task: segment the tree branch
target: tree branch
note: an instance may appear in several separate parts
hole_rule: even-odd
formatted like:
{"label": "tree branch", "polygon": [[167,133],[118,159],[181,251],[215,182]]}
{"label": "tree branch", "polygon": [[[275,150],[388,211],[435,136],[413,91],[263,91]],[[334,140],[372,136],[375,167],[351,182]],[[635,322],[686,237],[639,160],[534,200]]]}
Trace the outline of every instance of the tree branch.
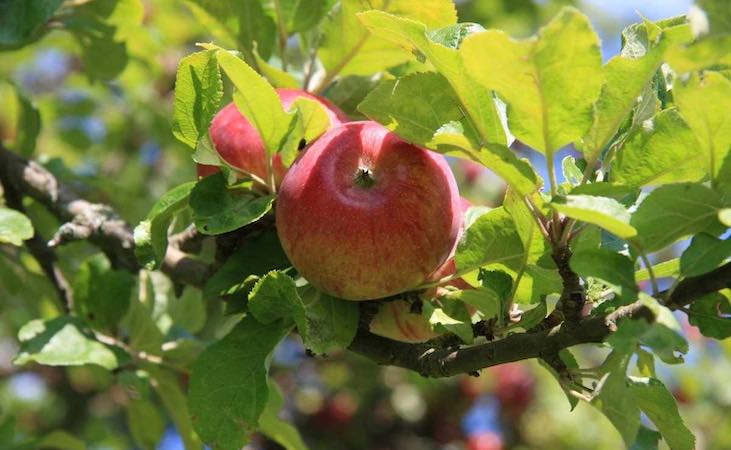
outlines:
{"label": "tree branch", "polygon": [[[60,303],[59,307],[66,312],[70,312],[73,308],[73,295],[71,287],[60,269],[57,265],[57,257],[55,253],[46,243],[37,230],[36,230],[31,238],[25,241],[24,244],[53,285],[57,293]],[[25,213],[25,209],[22,203],[22,196],[13,186],[0,184],[3,188],[6,201],[8,206],[20,212]]]}
{"label": "tree branch", "polygon": [[[130,226],[118,216],[109,205],[91,203],[81,198],[69,187],[58,182],[54,175],[37,163],[12,152],[0,145],[0,179],[4,186],[30,197],[42,204],[63,224],[50,243],[55,245],[74,240],[85,239],[101,249],[107,256],[114,267],[136,272],[141,269],[134,253],[134,238]],[[169,275],[173,281],[199,287],[203,286],[209,275],[210,270],[207,264],[191,258],[174,246],[169,246],[161,270]]]}
{"label": "tree branch", "polygon": [[[500,364],[539,357],[545,359],[563,349],[580,344],[604,342],[615,330],[619,321],[643,319],[651,323],[654,319],[652,311],[639,301],[603,316],[588,318],[574,324],[568,322],[545,330],[510,335],[501,340],[459,349],[437,348],[429,344],[408,344],[375,335],[361,327],[349,349],[383,365],[393,365],[409,369],[429,377],[447,377],[465,373],[469,373]],[[681,282],[665,303],[670,307],[679,308],[707,294],[726,287],[731,281],[731,262],[717,269],[698,277],[689,278]]]}

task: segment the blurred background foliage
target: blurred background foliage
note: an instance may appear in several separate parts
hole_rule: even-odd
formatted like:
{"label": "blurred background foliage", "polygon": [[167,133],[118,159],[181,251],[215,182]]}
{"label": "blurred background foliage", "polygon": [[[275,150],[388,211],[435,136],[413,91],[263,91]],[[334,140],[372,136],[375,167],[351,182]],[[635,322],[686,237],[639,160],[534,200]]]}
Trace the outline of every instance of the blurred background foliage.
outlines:
{"label": "blurred background foliage", "polygon": [[[218,27],[196,2],[160,0],[137,2],[96,0],[92,2],[67,1],[48,22],[52,30],[33,44],[18,49],[0,33],[0,99],[0,139],[9,146],[21,138],[18,123],[42,122],[34,157],[90,199],[111,204],[131,224],[143,219],[156,199],[173,186],[194,179],[195,171],[189,150],[173,138],[170,127],[175,73],[179,59],[196,50],[195,43],[211,41],[234,48],[246,29],[235,36]],[[569,403],[551,375],[534,361],[487,369],[480,377],[461,376],[446,380],[430,380],[396,368],[382,368],[351,354],[334,354],[323,360],[308,357],[295,337],[289,337],[276,352],[273,373],[285,397],[285,418],[295,424],[313,449],[413,450],[578,449],[621,449],[621,438],[605,417],[583,402],[569,415]],[[33,318],[55,316],[55,292],[33,259],[22,250],[0,246],[0,446],[65,430],[88,446],[61,448],[134,449],[134,419],[128,418],[125,406],[135,401],[140,375],[123,371],[114,374],[95,366],[60,368],[12,365],[19,328]],[[658,369],[680,403],[681,413],[696,436],[699,449],[731,449],[731,341],[708,341],[686,324],[692,346],[685,365],[671,369],[658,362]],[[477,0],[456,2],[460,20],[503,29],[516,36],[531,35],[563,5],[574,4],[588,14],[603,39],[604,60],[619,52],[621,28],[638,20],[638,12],[652,20],[688,12],[690,0],[625,1],[573,0]],[[159,326],[181,336],[219,336],[227,330],[220,305],[204,304],[196,292],[187,291],[177,299],[169,282],[152,274],[136,288],[151,293],[150,307]],[[498,178],[473,163],[451,161],[463,195],[478,205],[496,206],[505,190]],[[351,114],[373,81],[349,76],[324,93]],[[95,249],[82,242],[59,248],[60,267],[72,278],[82,276]],[[60,224],[31,201],[26,206],[40,235],[49,237]],[[155,428],[161,450],[182,449],[182,441],[171,424],[162,421]],[[302,41],[317,38],[306,33],[292,36],[286,43],[291,66],[303,62]],[[594,366],[602,360],[601,350],[579,352],[581,366]],[[0,28],[12,25],[17,18],[0,3]],[[259,436],[250,449],[275,449],[279,446]],[[159,412],[140,411],[143,420],[161,420]],[[51,448],[70,436],[57,435],[45,443]],[[272,50],[263,44],[257,51],[264,56]]]}

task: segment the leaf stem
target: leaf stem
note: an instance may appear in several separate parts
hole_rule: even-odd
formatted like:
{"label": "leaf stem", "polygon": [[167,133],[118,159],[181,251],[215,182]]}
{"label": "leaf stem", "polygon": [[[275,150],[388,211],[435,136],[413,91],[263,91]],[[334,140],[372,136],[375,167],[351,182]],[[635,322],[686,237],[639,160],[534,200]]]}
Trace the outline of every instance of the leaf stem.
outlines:
{"label": "leaf stem", "polygon": [[657,295],[659,291],[658,283],[653,269],[652,264],[645,252],[639,246],[635,245],[634,247],[638,252],[640,257],[643,262],[643,264],[647,270],[649,275],[652,287],[652,292],[653,296]]}
{"label": "leaf stem", "polygon": [[286,49],[288,37],[286,27],[283,20],[281,4],[280,0],[274,0],[274,5],[277,16],[278,39],[281,67],[283,71],[287,71],[287,60]]}
{"label": "leaf stem", "polygon": [[316,94],[320,94],[334,79],[357,54],[370,36],[370,32],[366,31],[359,41],[354,45],[338,63],[338,64],[329,71],[327,71],[324,77],[313,91]]}

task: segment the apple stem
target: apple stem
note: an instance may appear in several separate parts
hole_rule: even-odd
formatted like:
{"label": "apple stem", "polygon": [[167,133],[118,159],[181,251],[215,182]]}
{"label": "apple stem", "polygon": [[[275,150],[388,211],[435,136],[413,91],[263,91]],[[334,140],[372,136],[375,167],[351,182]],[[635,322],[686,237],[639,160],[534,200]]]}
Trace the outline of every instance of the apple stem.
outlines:
{"label": "apple stem", "polygon": [[375,184],[375,180],[372,171],[368,168],[360,168],[357,172],[354,179],[355,184],[363,188],[369,188]]}

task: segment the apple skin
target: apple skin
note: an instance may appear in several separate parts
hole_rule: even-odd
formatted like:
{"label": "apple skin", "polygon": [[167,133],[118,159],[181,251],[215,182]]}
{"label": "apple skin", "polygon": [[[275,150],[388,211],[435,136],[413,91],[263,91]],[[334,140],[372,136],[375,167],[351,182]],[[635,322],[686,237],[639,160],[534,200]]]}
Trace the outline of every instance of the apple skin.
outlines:
{"label": "apple skin", "polygon": [[407,291],[421,284],[446,260],[456,241],[461,221],[459,193],[455,179],[445,159],[440,155],[407,143],[378,123],[365,121],[344,124],[325,133],[294,163],[285,176],[280,189],[276,207],[277,230],[285,252],[296,269],[315,287],[331,295],[348,300],[378,299]]}
{"label": "apple skin", "polygon": [[[232,101],[218,112],[212,121],[210,128],[210,135],[216,150],[224,161],[233,167],[245,173],[250,173],[264,180],[268,180],[268,174],[265,145],[256,129],[238,110]],[[276,90],[283,107],[288,110],[299,97],[317,101],[323,105],[330,119],[331,128],[349,120],[346,114],[336,106],[326,99],[298,89],[289,89],[281,88]],[[283,164],[279,154],[275,154],[272,163],[276,185],[280,183],[287,169]],[[219,172],[219,167],[199,164],[197,168],[198,177],[203,177]]]}
{"label": "apple skin", "polygon": [[[411,312],[411,302],[404,300],[395,300],[382,303],[370,323],[370,331],[375,334],[395,340],[410,343],[422,343],[439,335],[433,331],[429,322],[423,315]],[[461,278],[448,281],[443,285],[428,289],[420,297],[424,302],[445,293],[443,286],[450,286],[460,289],[474,289],[471,285]],[[455,273],[456,269],[454,254],[456,247],[456,242],[449,257],[442,266],[429,276],[429,281],[436,281]],[[469,201],[460,196],[461,218],[458,239],[464,230],[464,215],[471,205]],[[469,311],[474,314],[474,309]]]}

